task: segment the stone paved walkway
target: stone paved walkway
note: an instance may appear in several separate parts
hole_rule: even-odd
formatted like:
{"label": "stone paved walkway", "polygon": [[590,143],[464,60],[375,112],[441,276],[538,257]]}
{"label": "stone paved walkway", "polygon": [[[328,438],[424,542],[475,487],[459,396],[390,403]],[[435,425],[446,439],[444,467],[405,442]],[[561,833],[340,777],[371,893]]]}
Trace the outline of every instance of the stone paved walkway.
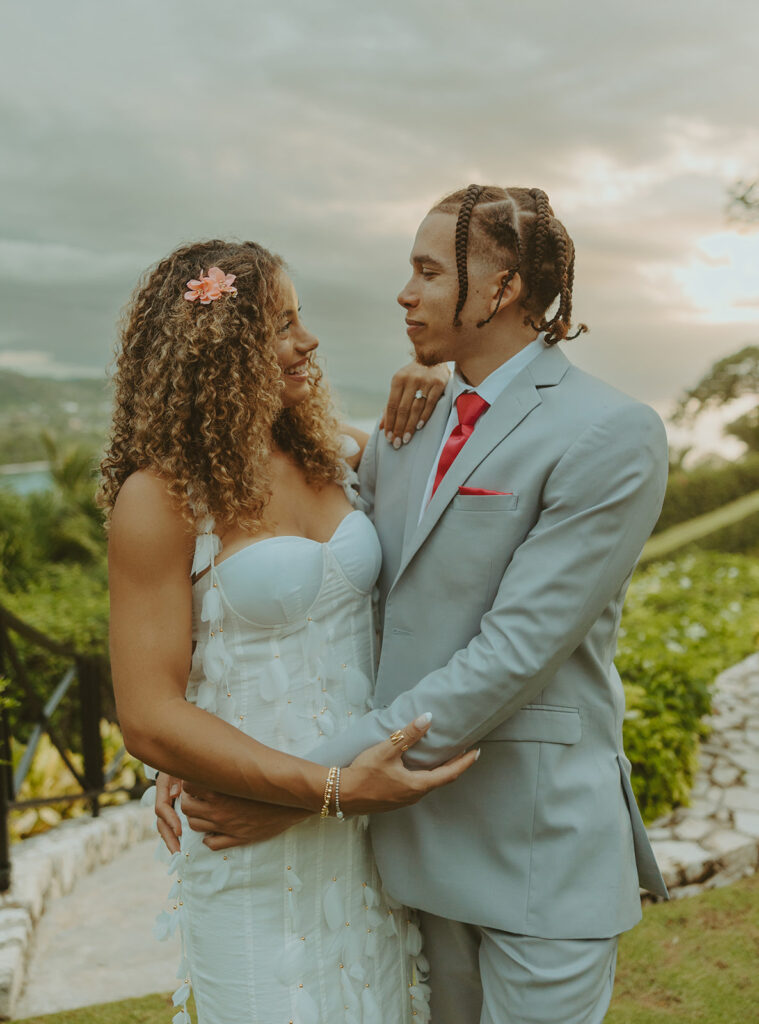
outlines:
{"label": "stone paved walkway", "polygon": [[166,895],[171,884],[164,865],[154,860],[157,839],[150,838],[130,847],[110,863],[81,879],[71,893],[50,901],[38,925],[25,988],[16,1008],[15,1020],[91,1004],[171,991],[176,987],[175,975],[179,961],[179,937],[160,943],[152,937],[152,925],[157,912],[164,907]]}

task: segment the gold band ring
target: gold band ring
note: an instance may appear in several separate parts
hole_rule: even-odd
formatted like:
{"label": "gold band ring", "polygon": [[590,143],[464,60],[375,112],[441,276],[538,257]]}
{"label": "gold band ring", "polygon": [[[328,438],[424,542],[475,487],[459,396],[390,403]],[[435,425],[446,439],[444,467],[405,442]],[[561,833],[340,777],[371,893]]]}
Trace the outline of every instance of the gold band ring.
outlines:
{"label": "gold band ring", "polygon": [[401,751],[404,752],[408,750],[409,748],[409,744],[405,743],[401,746]]}
{"label": "gold band ring", "polygon": [[405,733],[401,730],[397,730],[391,734],[389,738],[392,743],[396,745],[406,739]]}

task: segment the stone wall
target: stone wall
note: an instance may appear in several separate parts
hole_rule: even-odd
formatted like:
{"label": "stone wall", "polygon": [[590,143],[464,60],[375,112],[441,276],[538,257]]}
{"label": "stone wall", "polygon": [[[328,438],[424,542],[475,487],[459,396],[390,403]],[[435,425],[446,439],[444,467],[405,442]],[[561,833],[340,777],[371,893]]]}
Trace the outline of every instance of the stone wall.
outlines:
{"label": "stone wall", "polygon": [[142,839],[155,834],[153,809],[132,803],[120,807],[104,808],[97,819],[86,816],[63,822],[53,830],[12,845],[12,888],[0,898],[0,1019],[12,1018],[16,1002],[23,986],[27,961],[35,926],[45,908],[47,901],[70,891],[79,878],[111,860],[127,847]]}
{"label": "stone wall", "polygon": [[722,674],[715,680],[712,715],[705,720],[712,733],[701,746],[699,771],[691,795],[690,806],[679,808],[650,825],[649,833],[659,865],[673,896],[677,898],[729,883],[756,870],[759,865],[759,657],[757,653]]}

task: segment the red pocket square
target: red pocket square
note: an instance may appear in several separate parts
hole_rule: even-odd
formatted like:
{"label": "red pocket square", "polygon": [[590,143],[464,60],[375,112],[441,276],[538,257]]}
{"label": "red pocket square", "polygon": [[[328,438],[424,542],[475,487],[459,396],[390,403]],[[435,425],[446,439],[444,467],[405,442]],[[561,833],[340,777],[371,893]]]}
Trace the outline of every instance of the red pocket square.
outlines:
{"label": "red pocket square", "polygon": [[487,490],[460,486],[458,489],[458,493],[462,495],[495,495],[512,496],[514,492],[503,492],[492,490]]}

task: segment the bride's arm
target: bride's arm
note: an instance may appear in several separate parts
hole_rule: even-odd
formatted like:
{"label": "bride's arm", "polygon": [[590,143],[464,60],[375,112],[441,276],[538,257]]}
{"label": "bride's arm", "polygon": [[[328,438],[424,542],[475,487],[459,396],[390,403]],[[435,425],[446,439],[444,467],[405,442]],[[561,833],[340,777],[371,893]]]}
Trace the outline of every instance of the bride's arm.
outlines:
{"label": "bride's arm", "polygon": [[149,471],[141,471],[127,479],[114,506],[109,541],[109,578],[111,601],[111,664],[117,708],[125,744],[130,753],[161,771],[198,783],[212,784],[219,791],[318,811],[324,784],[324,769],[304,760],[281,753],[256,742],[235,727],[185,701],[185,689],[191,661],[191,591],[189,573],[193,540],[172,504],[165,484]]}
{"label": "bride's arm", "polygon": [[[111,601],[111,664],[119,718],[126,747],[135,756],[166,774],[227,794],[316,812],[322,807],[326,772],[321,765],[266,747],[232,725],[184,700],[190,667],[191,643],[191,590],[189,576],[193,540],[170,499],[165,483],[147,470],[128,477],[114,506],[109,543],[109,566]],[[356,813],[387,809],[416,801],[429,789],[453,780],[467,765],[425,773],[406,771],[393,745],[386,740],[373,748],[375,761],[348,769],[353,791],[362,793],[349,809]]]}

